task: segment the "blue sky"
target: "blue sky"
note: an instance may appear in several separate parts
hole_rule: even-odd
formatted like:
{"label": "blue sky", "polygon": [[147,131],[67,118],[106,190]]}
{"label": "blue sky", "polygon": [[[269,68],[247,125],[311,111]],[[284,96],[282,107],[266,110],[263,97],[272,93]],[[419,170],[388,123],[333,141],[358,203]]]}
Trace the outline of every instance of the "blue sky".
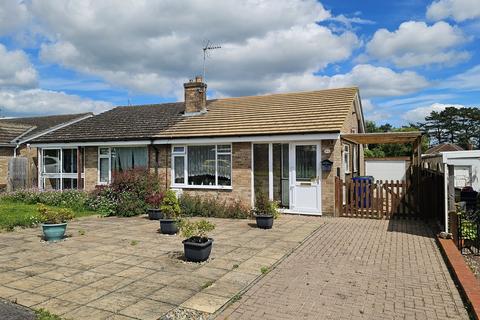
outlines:
{"label": "blue sky", "polygon": [[92,111],[99,113],[117,105],[157,103],[182,99],[182,83],[202,71],[202,47],[208,39],[223,47],[209,55],[207,62],[207,80],[210,98],[322,89],[354,85],[359,86],[367,119],[399,125],[419,121],[432,110],[441,110],[447,106],[479,106],[480,88],[480,0],[390,1],[296,1],[292,0],[226,1],[142,1],[4,0],[0,8],[0,115],[8,117]]}

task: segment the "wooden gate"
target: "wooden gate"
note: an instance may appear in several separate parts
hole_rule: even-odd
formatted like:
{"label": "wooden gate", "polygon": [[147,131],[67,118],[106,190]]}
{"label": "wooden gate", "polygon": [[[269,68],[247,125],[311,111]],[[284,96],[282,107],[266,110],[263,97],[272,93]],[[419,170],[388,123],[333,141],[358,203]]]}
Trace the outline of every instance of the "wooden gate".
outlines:
{"label": "wooden gate", "polygon": [[345,182],[336,176],[335,183],[335,210],[337,216],[346,217],[389,219],[393,217],[412,217],[421,218],[427,220],[435,220],[442,226],[445,220],[445,194],[444,173],[437,170],[426,169],[419,166],[412,166],[407,173],[407,179],[404,181],[377,181],[373,182],[365,181],[351,181]]}
{"label": "wooden gate", "polygon": [[415,200],[411,192],[412,188],[411,183],[407,181],[377,181],[373,182],[365,181],[353,181],[343,182],[340,178],[336,177],[335,187],[336,191],[336,210],[338,215],[344,217],[372,218],[381,219],[389,219],[394,216],[411,217],[416,216],[417,211],[414,204]]}

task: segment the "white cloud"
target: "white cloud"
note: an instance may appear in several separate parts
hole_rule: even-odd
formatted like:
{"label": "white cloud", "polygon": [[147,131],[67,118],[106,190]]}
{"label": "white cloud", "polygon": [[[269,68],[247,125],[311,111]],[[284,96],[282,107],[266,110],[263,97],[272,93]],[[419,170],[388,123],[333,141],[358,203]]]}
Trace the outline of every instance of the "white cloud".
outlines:
{"label": "white cloud", "polygon": [[480,65],[477,65],[472,68],[460,74],[454,76],[444,81],[441,85],[442,88],[453,89],[457,89],[469,91],[480,91]]}
{"label": "white cloud", "polygon": [[429,115],[432,111],[436,111],[439,112],[444,110],[445,108],[450,107],[460,108],[464,107],[464,105],[456,104],[449,104],[435,103],[428,106],[426,106],[415,108],[406,112],[402,117],[405,120],[412,122],[420,122],[425,121],[425,117]]}
{"label": "white cloud", "polygon": [[41,115],[50,114],[75,113],[89,111],[100,112],[112,107],[110,103],[102,101],[96,101],[89,99],[85,99],[75,95],[70,95],[63,92],[42,90],[38,88],[38,77],[37,72],[29,60],[28,56],[22,50],[9,51],[0,43],[0,108],[3,114],[11,114],[22,115],[37,114]]}
{"label": "white cloud", "polygon": [[23,2],[16,0],[2,0],[0,7],[0,35],[8,34],[17,30],[25,24],[29,18],[29,14],[27,6]]}
{"label": "white cloud", "polygon": [[330,76],[315,76],[312,74],[305,74],[290,76],[285,76],[278,80],[277,91],[289,91],[316,90],[324,88],[334,88],[352,86],[359,86],[362,97],[368,98],[372,97],[397,96],[408,94],[418,91],[428,86],[428,81],[423,77],[414,72],[410,71],[396,72],[391,69],[384,67],[378,67],[367,64],[362,64],[354,67],[349,73]]}
{"label": "white cloud", "polygon": [[37,86],[37,72],[31,64],[26,54],[22,50],[8,51],[0,42],[0,87],[12,87],[31,88]]}
{"label": "white cloud", "polygon": [[432,2],[428,7],[426,15],[428,19],[434,20],[436,21],[448,18],[453,18],[454,20],[459,22],[471,19],[480,18],[480,4],[478,0],[440,0]]}
{"label": "white cloud", "polygon": [[215,88],[219,94],[236,95],[262,93],[271,90],[275,81],[286,75],[316,72],[329,64],[347,59],[360,42],[354,33],[348,31],[338,34],[316,23],[331,18],[330,13],[317,1],[266,0],[182,1],[171,0],[158,2],[138,1],[122,2],[121,7],[116,1],[32,0],[32,10],[35,16],[49,33],[50,42],[41,47],[41,56],[44,61],[57,63],[82,72],[99,76],[106,80],[133,90],[164,95],[175,94],[179,84],[202,71],[202,48],[207,38],[223,48],[214,52],[207,62],[207,75],[211,89],[213,82],[220,85]]}
{"label": "white cloud", "polygon": [[380,29],[376,31],[372,39],[366,46],[366,51],[371,57],[387,61],[391,61],[396,65],[400,67],[409,67],[441,63],[442,64],[452,65],[471,58],[469,52],[456,50],[457,47],[468,40],[459,28],[452,26],[445,22],[441,21],[429,26],[425,22],[409,21],[401,24],[396,31],[391,32],[386,29]]}
{"label": "white cloud", "polygon": [[96,113],[105,111],[113,106],[108,102],[85,99],[75,95],[71,95],[61,92],[38,89],[30,89],[28,90],[0,90],[0,107],[3,113],[9,113],[19,115],[39,115],[56,114],[75,113],[91,111]]}

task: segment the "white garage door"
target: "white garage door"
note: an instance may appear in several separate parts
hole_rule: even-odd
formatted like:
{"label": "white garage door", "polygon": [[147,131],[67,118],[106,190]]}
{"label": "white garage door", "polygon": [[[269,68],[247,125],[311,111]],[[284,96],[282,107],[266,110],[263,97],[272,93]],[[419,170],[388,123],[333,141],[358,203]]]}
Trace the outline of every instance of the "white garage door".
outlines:
{"label": "white garage door", "polygon": [[373,176],[375,180],[405,180],[406,176],[406,162],[403,160],[365,160],[366,167],[365,168],[367,176]]}

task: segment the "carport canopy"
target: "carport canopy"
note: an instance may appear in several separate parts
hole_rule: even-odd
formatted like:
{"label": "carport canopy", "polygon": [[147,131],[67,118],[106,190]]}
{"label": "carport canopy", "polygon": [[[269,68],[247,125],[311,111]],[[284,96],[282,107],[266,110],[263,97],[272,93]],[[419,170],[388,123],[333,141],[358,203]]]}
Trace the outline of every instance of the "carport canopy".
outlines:
{"label": "carport canopy", "polygon": [[359,133],[341,134],[341,138],[348,141],[359,144],[398,144],[413,143],[413,150],[412,159],[414,164],[420,164],[421,154],[422,153],[421,146],[422,133],[419,131],[412,131],[410,132],[392,132],[370,133]]}

